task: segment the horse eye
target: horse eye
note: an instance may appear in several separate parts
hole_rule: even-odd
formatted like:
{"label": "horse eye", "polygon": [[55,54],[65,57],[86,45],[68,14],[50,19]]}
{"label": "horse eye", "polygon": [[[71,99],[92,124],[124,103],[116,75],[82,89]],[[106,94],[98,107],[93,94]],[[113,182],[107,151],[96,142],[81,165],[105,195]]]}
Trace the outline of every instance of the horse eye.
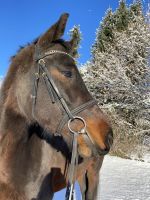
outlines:
{"label": "horse eye", "polygon": [[65,76],[69,78],[72,78],[72,72],[70,71],[61,71],[61,73]]}

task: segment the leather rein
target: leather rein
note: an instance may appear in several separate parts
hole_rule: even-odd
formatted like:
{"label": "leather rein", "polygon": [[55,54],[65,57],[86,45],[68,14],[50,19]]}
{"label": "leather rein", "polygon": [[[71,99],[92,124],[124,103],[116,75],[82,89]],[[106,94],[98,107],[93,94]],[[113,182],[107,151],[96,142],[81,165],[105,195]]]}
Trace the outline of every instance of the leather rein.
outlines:
{"label": "leather rein", "polygon": [[[65,100],[59,91],[50,73],[47,68],[46,63],[44,59],[45,58],[54,54],[62,54],[68,56],[74,60],[75,62],[75,59],[69,54],[65,52],[56,50],[51,50],[42,54],[40,53],[38,48],[36,46],[35,51],[35,55],[36,71],[34,74],[34,82],[32,96],[33,101],[32,104],[32,115],[34,118],[38,91],[38,85],[40,78],[42,78],[46,87],[51,100],[53,104],[57,102],[59,102],[64,110],[66,112],[65,113],[59,123],[54,134],[54,136],[61,136],[61,133],[63,128],[66,123],[68,123],[68,128],[73,138],[72,141],[72,153],[70,167],[69,166],[68,183],[66,193],[65,200],[71,200],[73,199],[74,187],[74,180],[76,173],[76,167],[78,164],[78,159],[77,142],[77,138],[79,134],[82,134],[87,143],[92,143],[93,146],[95,144],[94,143],[88,132],[86,128],[86,121],[81,117],[76,115],[91,106],[96,104],[96,101],[93,99],[83,104],[72,110],[70,110]],[[83,126],[83,127],[80,131],[76,131],[72,129],[71,124],[74,120],[82,122]]]}

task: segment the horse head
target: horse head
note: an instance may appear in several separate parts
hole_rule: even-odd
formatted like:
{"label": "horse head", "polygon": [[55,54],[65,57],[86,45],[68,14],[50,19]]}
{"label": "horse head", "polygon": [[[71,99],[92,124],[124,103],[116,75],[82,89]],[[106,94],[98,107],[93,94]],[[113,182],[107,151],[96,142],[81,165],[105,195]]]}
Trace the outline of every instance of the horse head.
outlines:
{"label": "horse head", "polygon": [[[78,136],[77,140],[78,142],[78,148],[80,156],[89,157],[96,153],[97,154],[104,155],[109,152],[113,140],[112,129],[110,124],[106,117],[94,101],[87,89],[77,68],[76,63],[73,57],[74,53],[74,48],[76,44],[76,38],[73,38],[69,41],[62,40],[61,38],[64,33],[66,24],[68,18],[68,14],[63,14],[57,22],[52,26],[34,42],[20,51],[12,61],[18,65],[23,65],[18,68],[18,75],[16,81],[16,95],[18,108],[22,114],[27,120],[29,124],[37,124],[44,130],[42,134],[53,136],[57,129],[59,129],[61,135],[70,148],[72,135],[69,133],[67,121],[69,117],[61,102],[62,98],[70,113],[75,112],[76,108],[79,108],[87,104],[84,109],[76,109],[79,111],[75,114],[84,119],[90,142],[88,142],[81,132]],[[74,120],[71,124],[71,128],[77,131],[81,130],[83,126],[83,120]],[[66,119],[62,117],[67,116]],[[93,102],[88,104],[87,102]]]}

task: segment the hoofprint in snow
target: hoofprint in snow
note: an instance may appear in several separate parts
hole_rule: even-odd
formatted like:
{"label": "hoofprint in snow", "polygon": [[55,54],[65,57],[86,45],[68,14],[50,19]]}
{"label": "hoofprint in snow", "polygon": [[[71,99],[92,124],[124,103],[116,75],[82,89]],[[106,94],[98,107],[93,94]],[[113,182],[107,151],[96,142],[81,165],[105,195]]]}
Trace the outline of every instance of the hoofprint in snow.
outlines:
{"label": "hoofprint in snow", "polygon": [[100,177],[100,181],[98,195],[97,200],[150,200],[150,163],[147,163],[138,161],[122,159],[117,157],[105,156],[104,162],[101,169]]}

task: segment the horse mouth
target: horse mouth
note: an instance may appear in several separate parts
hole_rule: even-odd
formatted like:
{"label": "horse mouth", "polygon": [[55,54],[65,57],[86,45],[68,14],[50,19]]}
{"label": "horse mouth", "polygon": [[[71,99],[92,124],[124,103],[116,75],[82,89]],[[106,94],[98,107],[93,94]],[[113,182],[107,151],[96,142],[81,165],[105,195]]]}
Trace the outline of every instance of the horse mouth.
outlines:
{"label": "horse mouth", "polygon": [[94,157],[98,155],[105,155],[110,151],[103,151],[98,148],[97,145],[92,144],[92,143],[90,144],[85,141],[86,140],[79,138],[83,136],[79,136],[78,139],[78,153],[81,157],[86,158]]}
{"label": "horse mouth", "polygon": [[94,157],[99,156],[103,156],[109,153],[110,149],[110,148],[105,150],[101,150],[96,144],[95,146],[93,145],[92,147],[87,144],[83,145],[85,146],[79,146],[78,148],[78,152],[81,157],[86,158]]}
{"label": "horse mouth", "polygon": [[113,143],[113,137],[112,133],[108,136],[106,141],[105,142],[105,148],[101,148],[91,137],[87,136],[91,134],[88,133],[87,135],[79,135],[78,138],[78,152],[81,157],[88,158],[95,156],[103,156],[109,153],[111,147]]}

